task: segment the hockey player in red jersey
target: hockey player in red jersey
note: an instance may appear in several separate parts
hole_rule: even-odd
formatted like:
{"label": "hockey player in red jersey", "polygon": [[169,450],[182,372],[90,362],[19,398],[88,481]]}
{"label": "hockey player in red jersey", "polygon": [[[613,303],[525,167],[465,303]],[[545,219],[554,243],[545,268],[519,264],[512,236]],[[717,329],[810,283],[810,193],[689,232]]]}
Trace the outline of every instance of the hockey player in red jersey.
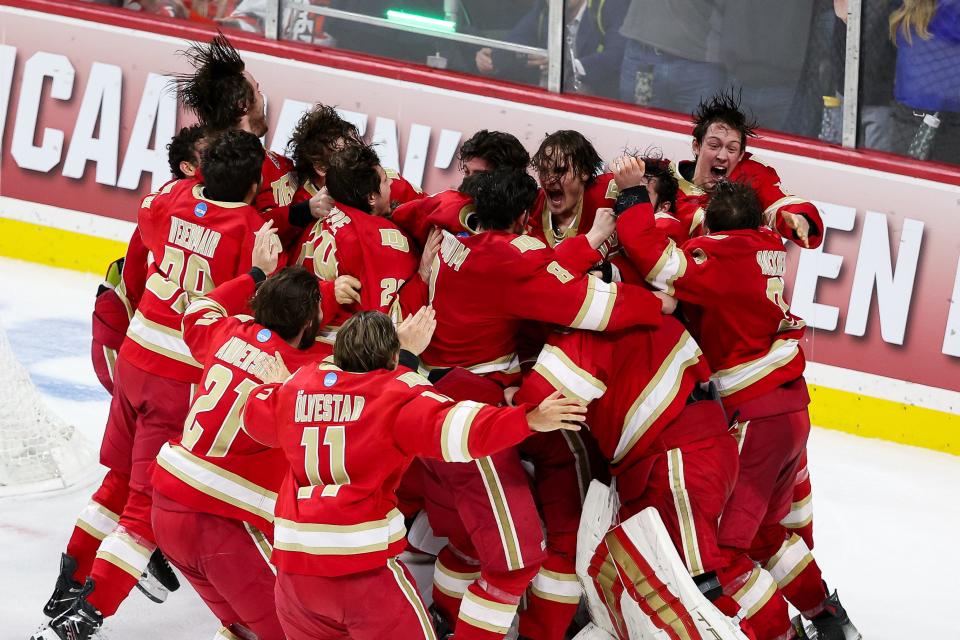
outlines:
{"label": "hockey player in red jersey", "polygon": [[[474,234],[478,232],[472,199],[457,189],[450,189],[397,207],[391,214],[391,219],[422,247],[426,246],[429,232],[435,227],[453,234]],[[483,129],[462,143],[458,155],[460,170],[465,179],[478,172],[487,172],[503,169],[526,170],[530,161],[529,154],[516,137],[508,133]]]}
{"label": "hockey player in red jersey", "polygon": [[[665,303],[669,312],[673,307],[642,288],[608,283],[584,274],[601,257],[595,248],[607,239],[605,235],[568,242],[571,248],[583,243],[581,269],[574,273],[558,262],[558,254],[537,238],[519,234],[527,224],[527,213],[536,195],[536,186],[528,175],[518,170],[472,175],[462,187],[474,195],[480,233],[464,238],[446,235],[431,271],[430,298],[437,312],[438,327],[433,341],[424,354],[424,362],[431,369],[461,368],[488,379],[466,391],[462,399],[480,398],[482,383],[497,389],[519,379],[518,334],[522,321],[533,320],[594,330],[612,330],[637,324],[658,325]],[[525,473],[514,450],[481,460],[476,467],[460,465],[430,465],[456,499],[455,509],[465,529],[436,532],[452,536],[451,545],[438,559],[434,598],[444,617],[455,621],[457,638],[496,638],[507,633],[512,612],[545,558],[540,523]],[[456,592],[445,585],[445,578],[480,573]],[[469,610],[458,609],[463,592]],[[498,489],[491,495],[486,488],[491,483]],[[472,555],[473,565],[463,559]],[[446,378],[437,385],[445,389]]]}
{"label": "hockey player in red jersey", "polygon": [[[244,412],[244,430],[263,444],[282,448],[291,465],[277,499],[273,561],[278,567],[277,608],[283,628],[290,640],[320,638],[401,639],[437,637],[407,569],[395,559],[405,545],[403,516],[397,509],[395,491],[404,470],[416,455],[462,463],[516,444],[535,431],[578,428],[568,423],[582,418],[584,410],[579,402],[552,396],[536,407],[496,408],[473,402],[455,402],[433,390],[425,378],[398,362],[417,368],[415,353],[423,349],[432,334],[433,312],[426,307],[400,326],[401,340],[388,317],[378,312],[360,312],[347,322],[336,337],[333,361],[304,368],[282,384],[265,385],[252,390]],[[401,345],[410,352],[401,357]]]}
{"label": "hockey player in red jersey", "polygon": [[[109,265],[104,282],[98,290],[92,321],[93,340],[91,352],[94,371],[107,391],[112,394],[114,369],[117,355],[131,318],[145,287],[147,266],[147,252],[137,228],[131,237],[125,257],[119,259]],[[168,163],[174,180],[193,177],[197,171],[200,163],[200,154],[205,145],[203,128],[197,125],[181,128],[168,145]]]}
{"label": "hockey player in red jersey", "polygon": [[[590,404],[586,422],[612,469],[621,506],[619,521],[624,521],[651,505],[657,509],[690,574],[706,595],[731,616],[740,608],[729,596],[724,598],[716,576],[737,561],[747,560],[742,554],[732,554],[718,545],[718,520],[736,481],[738,465],[737,443],[729,431],[722,407],[703,390],[711,371],[697,343],[678,321],[668,316],[658,329],[635,328],[613,333],[570,331],[553,333],[513,399],[520,403],[534,402],[556,391]],[[657,627],[676,625],[678,602],[666,610],[656,611],[652,616]],[[568,558],[564,573],[574,573],[573,558]]]}
{"label": "hockey player in red jersey", "polygon": [[[87,639],[107,616],[113,615],[132,587],[136,585],[156,545],[150,525],[151,485],[149,470],[162,444],[181,431],[189,406],[191,386],[199,380],[201,369],[181,337],[181,316],[191,298],[249,270],[256,229],[261,227],[261,218],[250,204],[258,190],[263,150],[258,139],[248,132],[234,131],[221,134],[205,151],[201,166],[205,183],[187,179],[168,183],[161,191],[145,197],[137,220],[143,242],[152,255],[144,294],[133,316],[117,360],[115,388],[101,451],[101,462],[117,474],[109,474],[98,492],[99,503],[118,504],[123,508],[115,527],[101,542],[91,535],[81,549],[85,557],[61,565],[61,575],[47,608],[56,615],[42,637]],[[114,519],[101,511],[95,517],[102,533]],[[75,573],[78,566],[90,566],[89,578]],[[125,500],[104,497],[102,493],[124,494]],[[272,233],[267,222],[259,233]],[[97,555],[91,567],[88,556]],[[117,478],[128,478],[128,483],[117,482]]]}
{"label": "hockey player in red jersey", "polygon": [[[701,345],[728,414],[737,421],[741,461],[740,478],[721,519],[719,534],[722,545],[746,551],[773,575],[785,597],[815,625],[821,637],[841,637],[849,621],[835,594],[828,594],[818,566],[800,536],[790,534],[780,522],[789,511],[793,487],[809,432],[808,394],[803,375],[805,361],[800,342],[805,324],[790,312],[783,292],[786,257],[780,236],[763,225],[763,210],[755,193],[748,185],[725,181],[718,185],[708,206],[705,219],[707,235],[690,240],[679,248],[656,227],[642,180],[643,168],[635,158],[623,157],[615,163],[615,173],[622,188],[618,201],[620,238],[627,255],[652,286],[675,294],[682,303],[688,326]],[[751,622],[761,638],[776,638],[791,631],[779,614],[774,620]],[[747,609],[764,609],[754,602]]]}
{"label": "hockey player in red jersey", "polygon": [[410,294],[414,300],[407,308],[419,308],[426,294],[426,276],[420,274],[420,259],[405,234],[386,217],[390,211],[390,181],[372,147],[355,142],[347,145],[332,157],[326,173],[327,190],[337,203],[331,214],[315,223],[295,250],[295,261],[313,272],[322,280],[333,281],[339,276],[348,276],[356,291],[354,300],[328,321],[327,336],[331,336],[350,314],[359,310],[379,310],[399,318],[400,299]]}
{"label": "hockey player in red jersey", "polygon": [[[176,76],[179,100],[193,112],[211,137],[228,130],[239,130],[251,132],[259,138],[266,136],[268,129],[264,99],[257,81],[247,68],[239,53],[223,34],[219,34],[207,45],[196,43],[186,50],[187,60],[195,72]],[[295,240],[302,228],[313,221],[313,217],[305,215],[310,209],[290,210],[298,185],[297,176],[292,161],[266,148],[264,152],[260,187],[252,205],[266,217],[273,220],[285,247]]]}
{"label": "hockey player in red jersey", "polygon": [[[240,638],[252,632],[261,640],[284,640],[273,601],[275,577],[269,565],[269,552],[273,537],[273,509],[287,465],[282,452],[262,446],[240,430],[240,414],[249,391],[261,383],[279,381],[273,375],[284,365],[295,371],[301,366],[316,362],[333,353],[329,345],[314,341],[320,325],[320,292],[316,278],[301,267],[289,267],[263,281],[276,266],[277,253],[271,252],[264,235],[254,248],[254,269],[192,302],[184,314],[184,338],[194,358],[204,364],[204,373],[181,435],[162,446],[153,475],[154,491],[152,522],[157,541],[173,565],[185,575],[228,633]],[[246,310],[249,301],[255,317],[235,315]]]}
{"label": "hockey player in red jersey", "polygon": [[580,132],[569,130],[560,130],[546,136],[531,160],[541,187],[530,213],[528,233],[554,247],[565,239],[576,235],[591,227],[597,209],[613,207],[617,196],[617,187],[610,173],[600,173],[602,161],[592,144]]}
{"label": "hockey player in red jersey", "polygon": [[717,185],[724,181],[746,182],[755,190],[763,209],[765,224],[802,247],[815,248],[822,242],[823,224],[818,209],[810,201],[785,193],[776,170],[762,162],[746,150],[747,139],[755,136],[754,130],[756,126],[741,110],[739,100],[730,93],[722,92],[701,103],[693,116],[695,124],[692,145],[694,161],[682,161],[672,167],[681,189],[676,215],[682,222],[688,238],[702,235],[705,210]]}

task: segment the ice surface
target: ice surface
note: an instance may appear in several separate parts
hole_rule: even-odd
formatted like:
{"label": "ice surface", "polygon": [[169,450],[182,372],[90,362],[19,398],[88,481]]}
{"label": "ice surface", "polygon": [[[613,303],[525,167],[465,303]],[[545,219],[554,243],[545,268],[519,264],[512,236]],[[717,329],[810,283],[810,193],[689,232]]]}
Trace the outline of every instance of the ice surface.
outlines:
{"label": "ice surface", "polygon": [[[960,526],[960,458],[920,449],[815,428],[810,441],[809,462],[814,488],[816,555],[830,586],[838,588],[844,605],[867,640],[948,639],[960,638],[956,610],[960,603],[960,561],[955,544]],[[89,327],[93,296],[100,278],[0,258],[0,319],[21,362],[27,366],[50,407],[98,445],[109,401],[89,365]],[[43,620],[41,609],[53,586],[59,559],[76,517],[96,486],[86,485],[56,494],[0,499],[0,638],[25,639]],[[115,640],[150,637],[178,640],[212,637],[218,624],[187,584],[162,605],[154,604],[135,591],[104,627],[103,637]],[[415,572],[428,580],[428,571]]]}

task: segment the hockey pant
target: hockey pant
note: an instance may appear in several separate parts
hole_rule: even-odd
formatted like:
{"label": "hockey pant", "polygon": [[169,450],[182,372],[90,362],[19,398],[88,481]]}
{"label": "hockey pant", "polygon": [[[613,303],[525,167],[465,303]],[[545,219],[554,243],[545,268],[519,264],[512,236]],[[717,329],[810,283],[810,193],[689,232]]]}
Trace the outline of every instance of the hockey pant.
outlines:
{"label": "hockey pant", "polygon": [[150,483],[152,465],[162,444],[180,434],[189,408],[191,384],[150,374],[130,364],[122,357],[117,362],[114,392],[101,451],[101,463],[118,474],[129,474],[129,490],[115,529],[101,541],[90,571],[96,587],[87,600],[105,616],[112,616],[142,575],[156,546],[151,523],[152,490]]}
{"label": "hockey pant", "polygon": [[778,601],[785,598],[808,618],[820,613],[827,595],[820,569],[803,540],[780,523],[789,514],[794,488],[810,430],[805,382],[801,379],[753,400],[738,408],[737,440],[740,451],[740,477],[720,521],[720,544],[743,552],[760,565],[743,572],[732,571],[722,579],[725,593],[734,597],[747,614],[759,639],[789,637],[789,621],[786,604]]}
{"label": "hockey pant", "polygon": [[545,530],[547,556],[528,592],[526,607],[520,614],[519,632],[522,637],[538,640],[563,640],[575,614],[582,596],[582,590],[576,575],[576,554],[577,532],[584,499],[591,480],[598,476],[606,480],[606,465],[590,432],[585,430],[580,432],[564,431],[533,435],[519,446],[522,457],[533,464],[533,493]]}
{"label": "hockey pant", "polygon": [[[433,594],[434,603],[454,626],[458,640],[471,640],[475,638],[501,638],[508,632],[522,597],[546,558],[544,537],[529,481],[515,448],[469,463],[424,462],[425,503],[431,526],[436,535],[449,538],[436,561]],[[502,389],[496,383],[461,369],[455,369],[435,383],[437,390],[457,400],[472,400],[493,403],[503,396]]]}
{"label": "hockey pant", "polygon": [[152,523],[157,543],[171,563],[185,576],[224,628],[243,638],[243,629],[253,632],[259,640],[283,640],[285,636],[277,616],[274,595],[276,583],[275,572],[269,561],[271,546],[265,535],[256,528],[242,521],[196,511],[155,491],[152,512]]}
{"label": "hockey pant", "polygon": [[275,595],[277,613],[284,632],[289,640],[437,640],[430,618],[412,578],[404,565],[395,559],[390,559],[384,567],[360,573],[334,577],[311,576],[278,572]]}

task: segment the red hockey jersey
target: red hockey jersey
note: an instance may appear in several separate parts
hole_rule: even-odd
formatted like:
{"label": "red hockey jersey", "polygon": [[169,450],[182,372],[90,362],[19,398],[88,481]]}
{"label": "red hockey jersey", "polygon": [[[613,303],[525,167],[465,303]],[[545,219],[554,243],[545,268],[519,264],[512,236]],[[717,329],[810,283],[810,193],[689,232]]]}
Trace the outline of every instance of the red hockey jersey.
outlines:
{"label": "red hockey jersey", "polygon": [[479,229],[475,214],[475,207],[472,198],[454,189],[451,189],[429,196],[408,202],[396,208],[391,215],[391,220],[416,241],[420,248],[424,246],[430,230],[435,227],[455,235],[465,236],[478,233]]}
{"label": "red hockey jersey", "polygon": [[541,188],[532,208],[528,228],[529,234],[542,240],[551,247],[555,247],[565,239],[586,232],[592,227],[597,208],[614,208],[618,193],[617,186],[611,173],[605,173],[598,176],[585,188],[584,193],[576,208],[573,220],[563,233],[557,233],[554,227],[545,192]]}
{"label": "red hockey jersey", "polygon": [[[818,208],[808,200],[785,193],[781,185],[781,180],[775,169],[753,156],[750,152],[746,152],[743,158],[729,175],[727,180],[744,182],[754,189],[764,210],[764,218],[768,225],[775,229],[784,237],[796,242],[792,229],[787,227],[781,214],[785,212],[802,215],[808,220],[810,227],[808,241],[811,249],[817,248],[823,240],[823,224]],[[706,208],[711,195],[683,176],[693,176],[693,161],[682,161],[678,164],[671,163],[671,171],[678,180],[680,188],[677,199],[676,217],[680,220],[689,238],[702,235]]]}
{"label": "red hockey jersey", "polygon": [[[361,304],[342,308],[336,317],[325,319],[325,339],[332,339],[336,330],[350,315],[360,310],[378,310],[399,317],[399,298],[406,283],[412,281],[410,286],[425,288],[418,274],[419,256],[412,251],[408,237],[389,220],[338,204],[331,214],[305,231],[300,244],[295,248],[296,262],[311,270],[322,280],[333,281],[340,275],[351,275],[361,281]],[[417,298],[422,299],[424,294],[418,293]]]}
{"label": "red hockey jersey", "polygon": [[660,321],[662,303],[653,294],[641,287],[615,283],[609,284],[597,278],[570,271],[558,261],[558,254],[537,238],[498,231],[489,231],[461,239],[446,233],[432,270],[428,296],[436,311],[437,327],[430,345],[423,354],[423,362],[430,367],[463,367],[481,375],[493,375],[502,383],[516,381],[520,366],[517,354],[518,331],[523,320],[533,320],[596,331],[613,330],[639,324],[657,326]]}
{"label": "red hockey jersey", "polygon": [[786,256],[781,237],[770,229],[739,230],[702,236],[688,241],[680,248],[654,225],[652,207],[645,203],[629,208],[618,220],[621,241],[627,256],[653,287],[671,293],[687,304],[683,307],[689,327],[714,371],[713,377],[727,406],[731,407],[799,378],[803,373],[805,362],[800,342],[806,324],[791,313],[783,294]]}
{"label": "red hockey jersey", "polygon": [[255,291],[254,278],[245,274],[222,285],[190,304],[183,318],[184,339],[195,358],[204,365],[204,372],[185,424],[182,436],[164,445],[159,453],[153,476],[153,486],[160,493],[198,511],[249,522],[271,537],[274,507],[287,464],[282,452],[263,446],[240,430],[240,414],[250,390],[263,383],[261,376],[264,362],[279,352],[289,370],[294,371],[309,363],[318,362],[332,353],[330,346],[319,342],[307,350],[296,349],[248,316],[241,315]]}
{"label": "red hockey jersey", "polygon": [[152,255],[144,293],[132,318],[120,354],[137,367],[154,374],[186,382],[197,382],[202,368],[183,341],[181,327],[182,314],[193,297],[210,292],[218,283],[223,283],[250,269],[255,232],[263,223],[255,208],[245,204],[214,201],[204,197],[204,186],[195,180],[186,179],[169,183],[160,191],[146,197],[142,202],[138,220],[142,241]]}
{"label": "red hockey jersey", "polygon": [[256,441],[283,449],[290,466],[282,485],[276,509],[272,560],[280,570],[292,573],[331,576],[351,574],[383,566],[387,559],[398,555],[405,546],[404,516],[397,508],[396,487],[414,456],[432,457],[452,462],[465,462],[513,446],[530,434],[524,408],[497,408],[469,401],[456,403],[432,390],[432,386],[420,375],[402,367],[394,371],[378,370],[363,374],[345,372],[330,363],[305,367],[282,385],[264,385],[252,391],[244,411],[244,428]]}
{"label": "red hockey jersey", "polygon": [[552,333],[515,397],[516,403],[538,403],[555,391],[590,404],[586,422],[606,459],[613,463],[613,472],[641,457],[658,435],[682,410],[694,386],[709,379],[710,369],[696,342],[679,321],[667,316],[660,327],[655,329],[635,328],[613,333],[575,331]]}

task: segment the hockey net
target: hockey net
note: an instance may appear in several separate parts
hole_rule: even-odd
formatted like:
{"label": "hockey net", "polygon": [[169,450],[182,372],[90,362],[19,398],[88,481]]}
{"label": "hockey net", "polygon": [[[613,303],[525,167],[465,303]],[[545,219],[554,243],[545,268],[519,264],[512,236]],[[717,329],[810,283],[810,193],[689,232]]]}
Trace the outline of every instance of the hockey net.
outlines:
{"label": "hockey net", "polygon": [[49,411],[25,369],[15,358],[5,331],[0,325],[0,497],[63,489],[90,475],[96,468],[96,459],[87,442],[77,430]]}

